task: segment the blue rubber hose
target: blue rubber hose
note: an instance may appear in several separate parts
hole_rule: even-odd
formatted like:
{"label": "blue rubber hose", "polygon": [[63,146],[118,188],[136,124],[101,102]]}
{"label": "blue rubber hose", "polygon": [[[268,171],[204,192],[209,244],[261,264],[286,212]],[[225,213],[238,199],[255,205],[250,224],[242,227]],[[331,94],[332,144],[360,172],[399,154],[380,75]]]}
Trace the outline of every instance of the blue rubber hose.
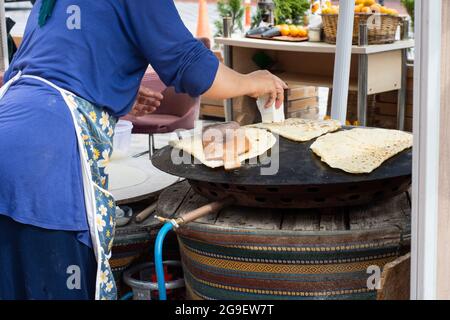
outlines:
{"label": "blue rubber hose", "polygon": [[120,298],[120,300],[128,300],[132,299],[134,295],[133,292],[129,292],[127,293]]}
{"label": "blue rubber hose", "polygon": [[163,226],[158,233],[155,244],[154,253],[155,266],[158,286],[159,296],[159,300],[167,300],[165,281],[162,252],[164,239],[169,231],[173,229],[172,223],[168,222],[163,225]]}

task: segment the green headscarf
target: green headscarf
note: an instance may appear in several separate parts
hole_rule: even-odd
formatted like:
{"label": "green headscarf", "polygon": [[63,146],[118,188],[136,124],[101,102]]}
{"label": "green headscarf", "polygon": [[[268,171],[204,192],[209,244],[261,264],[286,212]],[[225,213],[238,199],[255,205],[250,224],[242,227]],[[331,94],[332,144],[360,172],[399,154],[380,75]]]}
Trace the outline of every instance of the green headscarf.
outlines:
{"label": "green headscarf", "polygon": [[39,14],[39,18],[38,22],[40,27],[44,26],[46,23],[48,19],[52,14],[56,1],[57,0],[42,0],[42,2]]}

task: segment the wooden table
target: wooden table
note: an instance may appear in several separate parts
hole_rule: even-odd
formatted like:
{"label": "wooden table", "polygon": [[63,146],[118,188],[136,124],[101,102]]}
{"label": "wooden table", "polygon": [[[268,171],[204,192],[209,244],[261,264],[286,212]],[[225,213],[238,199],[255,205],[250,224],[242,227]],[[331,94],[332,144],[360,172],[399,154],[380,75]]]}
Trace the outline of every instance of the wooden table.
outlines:
{"label": "wooden table", "polygon": [[[241,73],[248,73],[259,69],[252,59],[255,53],[263,51],[277,62],[275,73],[292,85],[304,85],[333,88],[333,81],[336,46],[324,43],[304,42],[296,43],[243,38],[215,38],[216,43],[224,45],[224,60],[228,66]],[[358,91],[358,117],[361,125],[365,125],[367,120],[367,99],[369,95],[396,90],[399,92],[398,107],[398,129],[403,129],[404,125],[406,94],[406,81],[407,77],[406,68],[407,58],[406,53],[407,49],[414,47],[414,40],[401,40],[391,44],[381,45],[353,46],[350,76],[350,91]],[[226,100],[225,111],[227,121],[233,119],[233,100]]]}

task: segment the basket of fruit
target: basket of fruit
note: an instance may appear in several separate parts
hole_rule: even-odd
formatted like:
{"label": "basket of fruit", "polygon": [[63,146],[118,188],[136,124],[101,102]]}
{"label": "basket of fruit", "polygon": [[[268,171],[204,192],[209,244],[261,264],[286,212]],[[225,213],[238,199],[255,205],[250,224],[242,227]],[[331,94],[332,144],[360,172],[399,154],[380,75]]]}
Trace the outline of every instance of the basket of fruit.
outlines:
{"label": "basket of fruit", "polygon": [[[353,35],[353,44],[357,46],[359,37],[359,25],[362,21],[368,24],[368,44],[379,44],[394,43],[396,33],[401,21],[397,10],[382,6],[374,0],[355,0],[355,17]],[[324,28],[325,40],[328,43],[335,44],[336,42],[339,12],[339,7],[330,5],[323,8],[322,13],[323,24]]]}

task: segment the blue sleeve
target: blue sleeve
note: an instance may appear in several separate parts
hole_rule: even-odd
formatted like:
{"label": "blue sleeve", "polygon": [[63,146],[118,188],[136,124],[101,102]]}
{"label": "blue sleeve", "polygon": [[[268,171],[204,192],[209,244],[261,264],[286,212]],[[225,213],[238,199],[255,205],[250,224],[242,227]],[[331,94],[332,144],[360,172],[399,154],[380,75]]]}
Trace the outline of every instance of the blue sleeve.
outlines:
{"label": "blue sleeve", "polygon": [[173,0],[134,0],[125,2],[135,41],[138,47],[166,85],[175,87],[176,91],[186,93],[194,97],[202,94],[211,87],[216,75],[219,63],[215,55],[200,42],[196,40],[183,23],[174,4]]}

